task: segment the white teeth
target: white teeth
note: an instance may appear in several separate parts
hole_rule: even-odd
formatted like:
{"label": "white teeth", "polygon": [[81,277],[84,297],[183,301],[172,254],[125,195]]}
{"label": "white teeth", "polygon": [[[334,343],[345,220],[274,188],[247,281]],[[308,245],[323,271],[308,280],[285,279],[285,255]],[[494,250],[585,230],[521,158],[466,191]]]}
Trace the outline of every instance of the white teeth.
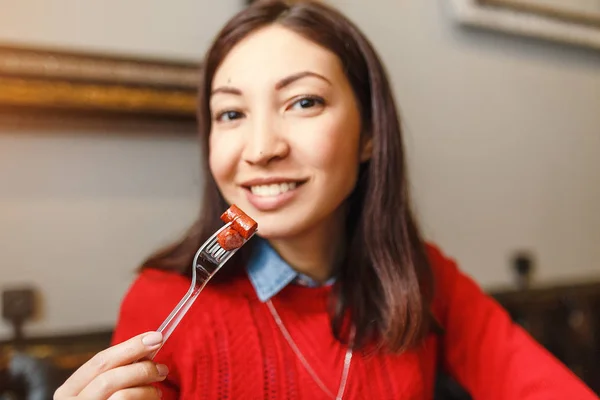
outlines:
{"label": "white teeth", "polygon": [[250,189],[252,193],[258,196],[265,197],[273,197],[289,191],[294,189],[298,186],[296,182],[285,182],[287,183],[265,185],[253,186]]}
{"label": "white teeth", "polygon": [[270,185],[267,192],[269,196],[275,196],[279,194],[281,192],[278,184],[274,184]]}

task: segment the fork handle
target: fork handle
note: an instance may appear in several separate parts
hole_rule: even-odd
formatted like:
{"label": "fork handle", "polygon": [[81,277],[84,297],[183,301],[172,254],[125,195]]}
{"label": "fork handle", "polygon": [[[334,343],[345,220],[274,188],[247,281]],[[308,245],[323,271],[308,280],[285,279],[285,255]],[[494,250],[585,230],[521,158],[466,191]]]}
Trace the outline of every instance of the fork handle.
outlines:
{"label": "fork handle", "polygon": [[163,340],[161,346],[148,356],[148,359],[153,360],[156,355],[173,332],[197,298],[202,290],[202,286],[196,285],[194,287],[190,288],[186,294],[157,330],[157,331],[163,334]]}

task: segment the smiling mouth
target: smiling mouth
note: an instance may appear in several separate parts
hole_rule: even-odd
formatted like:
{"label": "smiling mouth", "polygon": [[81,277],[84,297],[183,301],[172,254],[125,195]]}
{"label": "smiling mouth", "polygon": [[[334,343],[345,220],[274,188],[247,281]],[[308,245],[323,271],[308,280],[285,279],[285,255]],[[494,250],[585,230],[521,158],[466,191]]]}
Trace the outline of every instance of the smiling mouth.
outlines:
{"label": "smiling mouth", "polygon": [[260,197],[275,197],[280,195],[291,191],[296,189],[300,186],[306,182],[283,182],[281,183],[274,183],[270,184],[258,185],[246,186],[245,189],[250,191],[254,195]]}

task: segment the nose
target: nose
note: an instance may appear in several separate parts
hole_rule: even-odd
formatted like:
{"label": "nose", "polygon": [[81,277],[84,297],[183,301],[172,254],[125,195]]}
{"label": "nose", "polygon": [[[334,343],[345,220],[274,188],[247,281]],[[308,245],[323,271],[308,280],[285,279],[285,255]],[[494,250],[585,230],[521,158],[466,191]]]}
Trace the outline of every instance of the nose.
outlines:
{"label": "nose", "polygon": [[265,166],[275,160],[282,159],[288,155],[290,149],[287,141],[281,131],[281,128],[276,121],[265,117],[255,120],[251,127],[251,132],[248,132],[247,138],[242,155],[243,160],[249,164],[261,166]]}

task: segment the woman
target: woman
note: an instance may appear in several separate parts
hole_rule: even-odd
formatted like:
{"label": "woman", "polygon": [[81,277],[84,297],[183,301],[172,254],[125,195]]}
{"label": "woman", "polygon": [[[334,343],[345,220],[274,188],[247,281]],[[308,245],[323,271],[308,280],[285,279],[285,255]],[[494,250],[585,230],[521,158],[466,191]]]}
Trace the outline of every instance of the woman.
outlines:
{"label": "woman", "polygon": [[[221,30],[205,59],[199,103],[199,129],[205,155],[206,184],[200,219],[181,241],[149,258],[124,299],[112,346],[82,367],[58,390],[55,398],[151,398],[218,399],[431,398],[438,361],[477,399],[596,399],[580,381],[509,320],[509,316],[433,245],[424,243],[410,208],[400,126],[388,79],[374,50],[358,29],[339,13],[319,3],[260,2],[239,13]],[[154,360],[131,364],[159,347],[162,337],[154,332],[188,288],[192,256],[203,241],[222,225],[218,216],[231,204],[236,204],[259,223],[259,236],[251,240],[208,286]]]}

